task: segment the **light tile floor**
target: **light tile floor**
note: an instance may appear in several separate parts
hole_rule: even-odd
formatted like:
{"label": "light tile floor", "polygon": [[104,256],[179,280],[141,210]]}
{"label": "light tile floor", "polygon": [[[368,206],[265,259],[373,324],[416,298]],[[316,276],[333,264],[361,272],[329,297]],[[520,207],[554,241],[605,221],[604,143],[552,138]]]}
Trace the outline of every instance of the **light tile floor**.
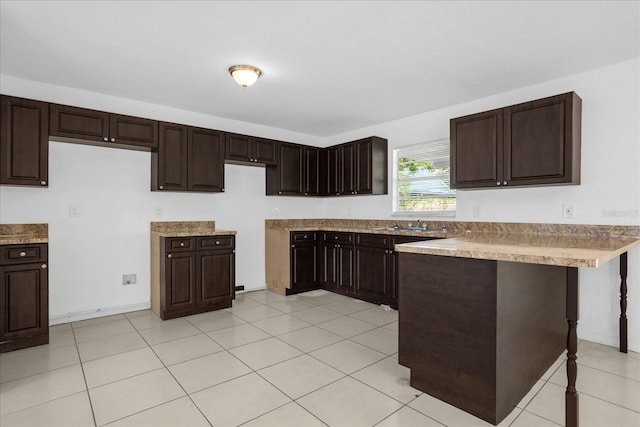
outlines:
{"label": "light tile floor", "polygon": [[[32,426],[288,426],[487,426],[491,425],[409,386],[409,370],[397,364],[397,312],[384,310],[372,304],[321,291],[285,297],[266,291],[258,291],[238,295],[233,308],[163,322],[148,310],[52,326],[49,345],[0,354],[0,426]],[[580,426],[640,426],[640,354],[620,354],[616,349],[582,340],[578,349],[580,406]],[[566,376],[562,355],[500,426],[552,426],[563,425]]]}

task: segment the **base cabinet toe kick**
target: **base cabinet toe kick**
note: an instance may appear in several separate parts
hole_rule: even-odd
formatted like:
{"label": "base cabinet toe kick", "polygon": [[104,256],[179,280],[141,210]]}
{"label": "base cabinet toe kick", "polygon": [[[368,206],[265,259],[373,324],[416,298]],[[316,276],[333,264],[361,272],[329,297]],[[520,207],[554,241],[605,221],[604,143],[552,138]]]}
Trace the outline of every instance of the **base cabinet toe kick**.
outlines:
{"label": "base cabinet toe kick", "polygon": [[[499,424],[516,406],[538,379],[566,349],[567,388],[565,394],[565,427],[579,427],[579,396],[576,388],[579,299],[578,267],[548,265],[399,252],[399,363],[411,369],[411,386],[459,408],[495,425]],[[627,353],[627,252],[620,253],[620,351]]]}

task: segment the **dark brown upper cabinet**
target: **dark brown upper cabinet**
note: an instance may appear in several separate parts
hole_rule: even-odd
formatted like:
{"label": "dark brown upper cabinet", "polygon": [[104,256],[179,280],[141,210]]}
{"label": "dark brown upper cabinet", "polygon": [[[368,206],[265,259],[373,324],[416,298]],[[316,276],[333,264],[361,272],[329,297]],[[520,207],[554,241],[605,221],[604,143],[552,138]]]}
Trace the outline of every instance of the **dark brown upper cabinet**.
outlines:
{"label": "dark brown upper cabinet", "polygon": [[49,119],[47,103],[2,95],[0,99],[0,185],[20,185],[44,187],[48,187],[48,145]]}
{"label": "dark brown upper cabinet", "polygon": [[378,194],[387,194],[387,140],[377,137],[370,137],[338,146],[338,179],[339,195]]}
{"label": "dark brown upper cabinet", "polygon": [[339,166],[339,147],[331,147],[323,150],[321,153],[321,172],[320,176],[321,180],[321,194],[331,196],[338,196],[340,193],[340,180],[339,175],[340,171]]}
{"label": "dark brown upper cabinet", "polygon": [[317,196],[321,195],[320,182],[321,160],[321,149],[314,147],[305,147],[304,150],[303,178],[304,196]]}
{"label": "dark brown upper cabinet", "polygon": [[226,160],[232,163],[237,163],[253,165],[275,165],[277,162],[277,142],[272,140],[244,135],[226,133]]}
{"label": "dark brown upper cabinet", "polygon": [[224,133],[217,131],[192,127],[176,124],[161,122],[159,126],[159,146],[157,151],[152,152],[151,179],[151,189],[165,191],[224,192]]}
{"label": "dark brown upper cabinet", "polygon": [[158,148],[158,122],[153,120],[116,114],[64,105],[50,104],[49,110],[50,116],[49,122],[50,126],[49,134],[56,140],[68,142],[108,144],[121,148],[144,150],[152,150]]}
{"label": "dark brown upper cabinet", "polygon": [[573,92],[563,94],[485,112],[452,119],[450,123],[451,159],[451,187],[460,189],[471,188],[488,188],[530,185],[580,185],[581,117],[581,98]]}
{"label": "dark brown upper cabinet", "polygon": [[304,150],[304,146],[296,144],[284,143],[279,143],[278,153],[279,161],[277,167],[267,167],[266,176],[266,195],[297,195],[299,196],[304,194],[303,172]]}

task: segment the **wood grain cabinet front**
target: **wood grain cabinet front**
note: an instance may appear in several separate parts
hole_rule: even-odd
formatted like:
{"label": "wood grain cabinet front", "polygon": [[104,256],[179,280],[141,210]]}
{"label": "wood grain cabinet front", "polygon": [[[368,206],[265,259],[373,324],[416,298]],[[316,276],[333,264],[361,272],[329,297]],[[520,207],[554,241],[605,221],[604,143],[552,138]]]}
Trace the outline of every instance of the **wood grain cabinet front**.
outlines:
{"label": "wood grain cabinet front", "polygon": [[152,259],[152,294],[151,299],[153,312],[164,320],[188,315],[230,307],[235,294],[235,235],[221,235],[219,236],[159,237],[157,243],[158,247],[154,251],[154,243],[152,243],[152,256],[161,259]]}
{"label": "wood grain cabinet front", "polygon": [[0,99],[0,185],[11,185],[48,187],[48,148],[49,116],[47,103],[2,95]]}
{"label": "wood grain cabinet front", "polygon": [[559,185],[580,184],[581,110],[581,99],[577,94],[572,92],[489,111],[452,119],[450,123],[451,158],[451,187],[459,189],[472,188],[489,188],[531,185]]}
{"label": "wood grain cabinet front", "polygon": [[48,253],[46,244],[34,245],[0,245],[0,353],[9,351],[49,343],[48,306]]}
{"label": "wood grain cabinet front", "polygon": [[160,122],[159,127],[159,143],[158,150],[151,153],[151,191],[157,191],[224,192],[224,157],[225,149],[223,132],[170,123]]}
{"label": "wood grain cabinet front", "polygon": [[236,163],[252,165],[275,165],[277,162],[277,141],[245,135],[226,133],[226,148],[225,159],[232,163]]}
{"label": "wood grain cabinet front", "polygon": [[158,122],[154,120],[123,115],[76,107],[56,104],[50,104],[49,109],[50,116],[49,123],[49,133],[53,138],[65,142],[94,143],[109,144],[121,148],[145,150],[158,149]]}

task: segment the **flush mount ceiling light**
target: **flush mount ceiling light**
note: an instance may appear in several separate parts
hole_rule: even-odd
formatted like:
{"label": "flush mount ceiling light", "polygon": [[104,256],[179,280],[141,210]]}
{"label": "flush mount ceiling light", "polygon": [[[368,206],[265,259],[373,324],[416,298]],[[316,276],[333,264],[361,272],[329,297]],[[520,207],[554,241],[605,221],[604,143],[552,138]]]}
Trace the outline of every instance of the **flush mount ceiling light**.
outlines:
{"label": "flush mount ceiling light", "polygon": [[241,86],[245,88],[254,84],[261,75],[262,73],[258,68],[248,65],[234,65],[229,68],[229,71],[234,80]]}

